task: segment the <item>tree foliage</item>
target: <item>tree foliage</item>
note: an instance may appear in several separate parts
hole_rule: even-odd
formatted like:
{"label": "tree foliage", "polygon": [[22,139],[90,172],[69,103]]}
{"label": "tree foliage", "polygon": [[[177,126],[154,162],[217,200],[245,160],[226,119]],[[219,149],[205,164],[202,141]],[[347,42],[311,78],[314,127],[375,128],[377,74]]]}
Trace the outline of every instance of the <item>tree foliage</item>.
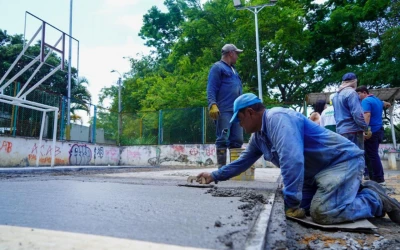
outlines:
{"label": "tree foliage", "polygon": [[[358,75],[360,84],[375,88],[400,86],[399,70],[400,32],[400,2],[396,0],[372,0],[354,1],[328,0],[319,5],[312,0],[278,0],[275,6],[264,7],[257,15],[261,62],[261,78],[264,103],[268,106],[282,105],[301,109],[306,94],[313,92],[320,92],[327,88],[336,89],[343,74],[351,70]],[[212,64],[221,58],[220,50],[225,43],[232,43],[243,49],[236,66],[245,88],[245,92],[258,93],[258,84],[255,29],[255,14],[247,10],[235,10],[232,0],[211,0],[201,5],[197,0],[165,0],[166,12],[153,6],[143,17],[144,22],[139,34],[145,41],[146,45],[153,49],[151,55],[131,60],[132,68],[123,83],[123,100],[124,112],[136,113],[140,111],[157,110],[185,107],[207,106],[206,91],[208,72]],[[105,90],[101,96],[113,98],[112,108],[116,107],[116,91],[113,87]],[[260,0],[251,0],[245,2],[245,6],[256,6],[266,3]]]}
{"label": "tree foliage", "polygon": [[[258,14],[258,25],[261,60],[261,70],[263,94],[267,103],[280,103],[300,107],[306,94],[312,92],[319,92],[328,86],[337,86],[343,74],[348,71],[353,71],[358,74],[362,84],[378,87],[395,87],[400,85],[398,76],[399,2],[386,0],[345,1],[331,0],[318,4],[310,0],[279,0],[275,6],[262,9]],[[239,11],[234,8],[231,0],[211,0],[201,6],[197,0],[166,0],[167,11],[163,12],[155,7],[151,8],[143,18],[144,22],[140,35],[153,50],[151,69],[139,69],[134,66],[149,61],[149,57],[135,60],[132,64],[136,71],[123,83],[131,96],[125,100],[134,100],[135,106],[130,111],[161,109],[197,105],[206,105],[206,86],[208,71],[212,63],[220,59],[220,48],[226,43],[233,43],[244,50],[239,59],[237,67],[247,91],[258,93],[258,88],[254,14],[246,10]],[[253,0],[245,3],[249,6],[257,6],[265,1]]]}

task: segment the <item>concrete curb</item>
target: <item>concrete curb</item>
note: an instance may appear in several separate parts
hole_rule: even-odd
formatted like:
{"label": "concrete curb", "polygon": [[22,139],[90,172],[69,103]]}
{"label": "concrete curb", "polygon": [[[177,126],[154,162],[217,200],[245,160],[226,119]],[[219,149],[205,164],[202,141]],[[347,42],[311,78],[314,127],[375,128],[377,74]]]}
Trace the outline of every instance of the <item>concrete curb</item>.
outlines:
{"label": "concrete curb", "polygon": [[246,238],[245,249],[248,250],[265,250],[266,236],[269,222],[275,197],[275,192],[272,192],[269,196],[267,202],[268,203],[264,205],[263,209],[258,216],[257,220],[256,220],[255,224],[251,230],[247,239]]}
{"label": "concrete curb", "polygon": [[60,231],[50,230],[37,228],[13,226],[4,225],[0,225],[0,235],[1,249],[10,249],[29,250],[33,249],[50,250],[56,249],[63,250],[74,250],[78,249],[93,250],[103,249],[104,250],[112,250],[116,249],[121,250],[129,250],[133,249],[148,250],[204,250],[204,248],[200,248],[157,243],[106,236]]}
{"label": "concrete curb", "polygon": [[[73,167],[69,166],[71,167],[35,167],[13,168],[0,168],[0,174],[26,174],[49,173],[65,173],[69,172],[90,171],[96,171],[117,170],[133,168],[149,168],[148,166],[79,166]],[[154,166],[150,168],[160,168],[159,166]]]}

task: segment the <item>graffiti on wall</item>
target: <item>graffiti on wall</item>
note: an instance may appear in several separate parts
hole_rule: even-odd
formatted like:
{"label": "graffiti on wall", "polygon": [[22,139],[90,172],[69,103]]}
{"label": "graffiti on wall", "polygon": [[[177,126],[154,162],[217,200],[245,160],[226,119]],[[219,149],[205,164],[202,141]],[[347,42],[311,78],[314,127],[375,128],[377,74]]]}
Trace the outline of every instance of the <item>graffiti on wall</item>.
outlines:
{"label": "graffiti on wall", "polygon": [[199,154],[199,150],[196,148],[191,148],[189,151],[190,155],[191,155],[195,156]]}
{"label": "graffiti on wall", "polygon": [[[161,164],[165,162],[176,162],[190,165],[195,164],[199,166],[205,166],[212,165],[214,164],[211,158],[208,158],[206,160],[200,159],[196,156],[202,155],[202,153],[197,147],[193,147],[188,150],[189,154],[185,154],[185,147],[183,146],[174,146],[171,148],[175,151],[174,153],[167,156],[162,157],[161,150],[157,149],[161,151],[157,154],[157,157],[153,157],[149,159],[148,158],[148,163],[153,166],[156,166]],[[209,157],[211,154],[211,152],[215,152],[215,148],[212,150],[205,149],[205,154]],[[194,155],[196,158],[194,161],[192,160]],[[191,156],[193,157],[189,157],[189,155]]]}
{"label": "graffiti on wall", "polygon": [[208,147],[210,148],[206,148],[206,154],[207,156],[211,156],[216,155],[216,151],[215,147]]}
{"label": "graffiti on wall", "polygon": [[[388,153],[391,151],[396,151],[392,144],[380,144],[378,149],[378,153],[381,159],[387,159],[388,157]],[[400,159],[400,154],[398,153],[396,154],[396,159]],[[399,152],[398,148],[397,151],[397,152]]]}
{"label": "graffiti on wall", "polygon": [[173,145],[172,147],[174,151],[181,153],[184,153],[185,147],[180,145]]}
{"label": "graffiti on wall", "polygon": [[119,163],[119,149],[117,148],[109,148],[105,149],[105,156],[112,161],[115,162]]}
{"label": "graffiti on wall", "polygon": [[90,162],[92,158],[92,152],[90,148],[85,145],[73,144],[69,152],[69,163],[72,165],[88,165]]}
{"label": "graffiti on wall", "polygon": [[5,151],[3,152],[10,153],[12,150],[12,142],[7,141],[3,141],[0,148],[0,151]]}
{"label": "graffiti on wall", "polygon": [[127,158],[130,159],[138,159],[142,156],[141,155],[140,151],[132,151],[128,149],[126,150]]}
{"label": "graffiti on wall", "polygon": [[[36,156],[39,150],[39,163],[42,164],[51,164],[51,157],[53,148],[49,145],[50,146],[41,145],[40,150],[36,143],[34,143],[34,145],[31,150],[30,154],[28,156],[28,161],[36,161]],[[55,164],[66,164],[65,160],[61,158],[58,158],[57,155],[61,154],[61,152],[60,148],[56,146],[55,149]]]}
{"label": "graffiti on wall", "polygon": [[104,148],[102,147],[95,147],[94,150],[94,159],[98,158],[97,157],[101,159],[103,158],[104,154]]}

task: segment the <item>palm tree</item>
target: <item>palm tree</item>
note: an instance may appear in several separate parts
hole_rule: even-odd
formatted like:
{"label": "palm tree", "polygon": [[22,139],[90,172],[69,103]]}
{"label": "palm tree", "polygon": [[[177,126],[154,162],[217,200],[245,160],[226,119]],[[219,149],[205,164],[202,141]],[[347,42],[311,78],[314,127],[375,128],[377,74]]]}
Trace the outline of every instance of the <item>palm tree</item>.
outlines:
{"label": "palm tree", "polygon": [[76,114],[71,114],[70,118],[72,122],[73,120],[73,122],[80,121],[82,125],[83,121],[83,120],[81,116]]}
{"label": "palm tree", "polygon": [[79,77],[77,81],[77,83],[71,91],[71,105],[70,109],[71,115],[71,121],[72,119],[73,121],[72,116],[77,117],[79,117],[81,121],[82,120],[80,116],[76,114],[76,110],[81,110],[86,111],[88,115],[90,115],[91,95],[85,84],[89,85],[89,81],[84,77]]}

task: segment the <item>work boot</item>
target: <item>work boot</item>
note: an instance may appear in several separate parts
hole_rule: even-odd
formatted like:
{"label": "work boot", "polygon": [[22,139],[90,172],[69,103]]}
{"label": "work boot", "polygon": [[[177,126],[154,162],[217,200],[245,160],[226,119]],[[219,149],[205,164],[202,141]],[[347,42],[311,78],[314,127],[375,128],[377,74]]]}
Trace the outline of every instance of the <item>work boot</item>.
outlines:
{"label": "work boot", "polygon": [[220,168],[225,165],[226,165],[227,151],[227,149],[225,148],[217,148],[217,167]]}
{"label": "work boot", "polygon": [[365,187],[373,191],[378,194],[383,204],[383,211],[382,209],[383,214],[387,213],[389,217],[392,221],[397,223],[400,224],[400,204],[396,199],[392,198],[387,195],[385,190],[381,185],[374,181],[366,181],[361,184]]}

